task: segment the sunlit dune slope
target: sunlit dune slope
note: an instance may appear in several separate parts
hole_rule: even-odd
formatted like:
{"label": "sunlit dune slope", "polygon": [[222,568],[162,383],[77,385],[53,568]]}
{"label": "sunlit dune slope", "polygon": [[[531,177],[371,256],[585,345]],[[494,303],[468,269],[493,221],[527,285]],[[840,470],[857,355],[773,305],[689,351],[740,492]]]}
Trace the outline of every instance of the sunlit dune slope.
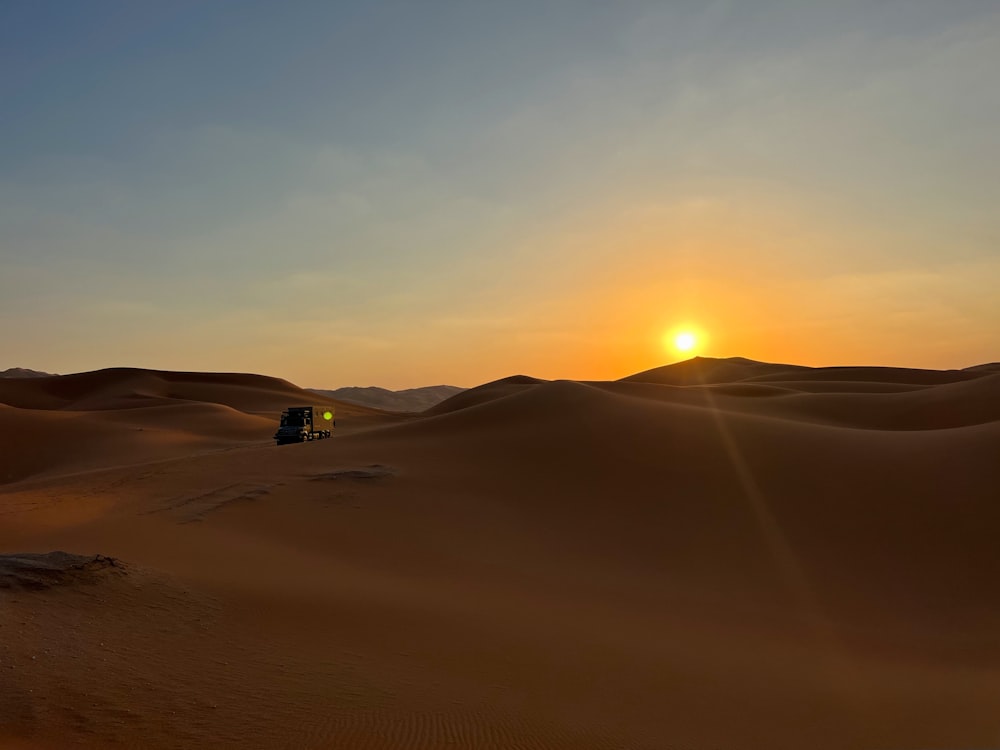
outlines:
{"label": "sunlit dune slope", "polygon": [[383,415],[378,410],[342,403],[301,389],[286,381],[261,375],[169,372],[123,368],[116,368],[72,375],[0,380],[0,428],[6,436],[5,449],[0,457],[0,484],[45,472],[75,470],[148,461],[246,442],[266,440],[273,434],[278,413],[289,406],[304,404],[332,404],[342,422],[377,420]]}

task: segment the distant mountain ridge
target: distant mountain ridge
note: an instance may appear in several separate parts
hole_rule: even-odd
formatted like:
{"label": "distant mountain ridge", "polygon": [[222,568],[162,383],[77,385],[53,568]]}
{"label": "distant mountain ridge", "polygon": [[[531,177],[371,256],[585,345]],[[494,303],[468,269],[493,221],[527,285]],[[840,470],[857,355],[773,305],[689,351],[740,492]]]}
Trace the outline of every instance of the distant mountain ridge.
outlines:
{"label": "distant mountain ridge", "polygon": [[467,389],[448,385],[437,385],[394,391],[378,387],[343,387],[335,390],[317,389],[307,389],[313,392],[339,400],[389,411],[404,412],[419,412],[424,411],[453,396]]}

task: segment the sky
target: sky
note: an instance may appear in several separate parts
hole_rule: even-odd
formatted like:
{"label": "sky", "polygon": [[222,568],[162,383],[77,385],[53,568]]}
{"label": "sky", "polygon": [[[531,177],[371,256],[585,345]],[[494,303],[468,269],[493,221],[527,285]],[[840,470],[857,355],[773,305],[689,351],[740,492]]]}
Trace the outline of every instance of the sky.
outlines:
{"label": "sky", "polygon": [[[1000,359],[1000,7],[996,0],[837,1],[759,0],[637,2],[596,0],[234,2],[0,1],[0,365],[64,373],[116,366],[270,374],[307,387],[473,385],[520,372],[546,378],[612,379],[698,354],[812,365],[882,365],[955,369]],[[674,333],[687,330],[698,337],[689,354],[671,347]]]}

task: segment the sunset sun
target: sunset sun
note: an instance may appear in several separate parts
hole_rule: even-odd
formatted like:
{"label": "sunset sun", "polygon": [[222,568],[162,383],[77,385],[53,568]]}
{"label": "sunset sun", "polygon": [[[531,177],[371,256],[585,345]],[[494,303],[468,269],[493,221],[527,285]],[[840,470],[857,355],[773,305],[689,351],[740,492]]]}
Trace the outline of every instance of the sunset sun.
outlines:
{"label": "sunset sun", "polygon": [[674,348],[682,352],[689,352],[693,350],[697,343],[697,337],[691,332],[685,331],[676,334],[673,340]]}
{"label": "sunset sun", "polygon": [[694,328],[686,327],[679,327],[666,332],[663,337],[663,345],[667,350],[682,354],[694,354],[703,347],[702,334]]}

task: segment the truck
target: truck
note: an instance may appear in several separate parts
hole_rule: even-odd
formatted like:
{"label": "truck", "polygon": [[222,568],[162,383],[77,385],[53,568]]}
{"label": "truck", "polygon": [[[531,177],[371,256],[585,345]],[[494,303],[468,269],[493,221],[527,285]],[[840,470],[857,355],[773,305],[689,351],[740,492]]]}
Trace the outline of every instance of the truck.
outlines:
{"label": "truck", "polygon": [[333,406],[297,406],[288,408],[281,413],[279,428],[274,436],[277,446],[293,443],[299,443],[327,438],[331,438],[331,430],[335,425]]}

